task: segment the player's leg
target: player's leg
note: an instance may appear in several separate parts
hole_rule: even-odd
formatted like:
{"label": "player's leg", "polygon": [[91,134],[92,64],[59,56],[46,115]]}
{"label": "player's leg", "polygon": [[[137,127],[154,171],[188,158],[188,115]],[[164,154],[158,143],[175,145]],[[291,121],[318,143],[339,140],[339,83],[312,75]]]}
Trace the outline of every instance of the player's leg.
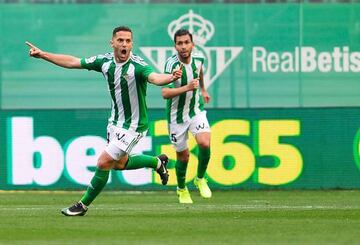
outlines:
{"label": "player's leg", "polygon": [[195,138],[198,145],[198,162],[197,177],[199,178],[203,178],[207,169],[208,164],[210,159],[210,139],[211,137],[210,132],[203,132],[195,135]]}
{"label": "player's leg", "polygon": [[87,189],[87,190],[81,199],[81,201],[85,206],[89,206],[105,186],[108,180],[110,171],[113,167],[115,164],[115,159],[105,151],[100,155],[100,156],[98,160],[97,168],[93,177]]}
{"label": "player's leg", "polygon": [[[126,130],[122,129],[117,129],[117,135],[115,138],[116,147],[120,148],[127,152],[125,156],[120,159],[116,161],[114,168],[116,170],[130,170],[143,168],[145,167],[154,169],[160,176],[163,185],[166,185],[168,181],[168,172],[167,168],[168,158],[164,153],[156,157],[142,154],[127,155],[132,151],[133,148],[146,133],[139,133]],[[127,142],[124,144],[123,144],[125,140]]]}
{"label": "player's leg", "polygon": [[147,168],[152,168],[156,171],[160,166],[160,162],[158,158],[153,156],[142,154],[136,154],[128,156],[127,156],[117,162],[114,168],[116,170],[131,170],[138,169],[146,167]]}
{"label": "player's leg", "polygon": [[[97,168],[93,177],[86,191],[79,202],[68,208],[65,208],[60,211],[67,216],[81,216],[85,214],[88,208],[87,208],[93,201],[103,189],[107,182],[109,177],[109,173],[115,164],[115,160],[105,151],[103,151],[98,160],[97,164]],[[123,156],[125,153],[123,151]]]}
{"label": "player's leg", "polygon": [[186,174],[189,158],[189,151],[187,145],[188,133],[188,129],[189,123],[184,123],[180,124],[169,124],[169,133],[170,139],[176,151],[177,157],[175,168],[176,175],[177,179],[177,193],[180,203],[193,203],[189,192],[185,184],[186,180]]}
{"label": "player's leg", "polygon": [[[168,178],[168,172],[166,167],[168,160],[167,156],[161,155],[157,157],[148,156],[144,155],[128,156],[128,152],[126,152],[122,149],[118,148],[118,144],[112,140],[101,155],[98,161],[98,167],[92,180],[86,192],[80,201],[85,207],[89,206],[92,202],[105,186],[108,180],[109,175],[109,171],[114,168],[115,170],[117,164],[124,163],[125,161],[125,169],[134,169],[146,167],[151,167],[157,170],[161,178],[164,185],[167,184]],[[132,141],[131,145],[136,145],[137,141]],[[131,152],[132,148],[126,148],[127,151]],[[129,165],[130,164],[131,168],[127,168]]]}
{"label": "player's leg", "polygon": [[180,189],[184,189],[185,187],[186,178],[186,174],[189,158],[189,150],[187,149],[184,150],[179,152],[176,152],[177,158],[176,165],[175,165],[177,180],[178,188]]}
{"label": "player's leg", "polygon": [[207,183],[207,181],[204,177],[210,158],[210,133],[206,132],[202,133],[200,133],[195,136],[197,142],[199,147],[198,156],[198,163],[197,176],[194,180],[194,185],[199,189],[200,195],[204,198],[209,198],[213,195]]}
{"label": "player's leg", "polygon": [[165,185],[167,184],[169,175],[167,170],[168,158],[165,154],[158,155],[157,157],[141,154],[136,154],[138,155],[133,155],[127,156],[117,161],[114,167],[115,170],[130,170],[142,168],[146,167],[149,168],[153,168],[159,175],[162,181],[162,184]]}
{"label": "player's leg", "polygon": [[202,197],[206,198],[210,198],[212,195],[211,191],[207,184],[207,180],[204,178],[208,165],[210,158],[210,138],[211,140],[210,127],[208,121],[206,117],[206,112],[202,112],[194,117],[191,122],[190,129],[194,136],[198,145],[198,163],[197,176],[194,180],[195,185],[199,190]]}
{"label": "player's leg", "polygon": [[188,204],[194,203],[193,202],[189,192],[187,188],[185,183],[186,181],[186,174],[189,158],[189,151],[190,150],[186,149],[185,150],[178,152],[177,153],[177,159],[175,168],[176,172],[177,182],[177,194],[179,199],[179,203]]}
{"label": "player's leg", "polygon": [[91,181],[85,193],[79,202],[68,208],[65,208],[60,211],[67,216],[81,216],[85,214],[87,210],[87,208],[93,201],[102,190],[106,184],[108,180],[110,170],[115,167],[115,163],[127,155],[126,151],[124,150],[126,145],[129,144],[129,139],[125,137],[125,140],[121,141],[124,146],[119,146],[120,139],[123,139],[124,137],[120,138],[120,134],[116,130],[116,128],[112,126],[108,126],[107,131],[107,141],[108,143],[104,151],[103,151],[98,159],[97,168]]}

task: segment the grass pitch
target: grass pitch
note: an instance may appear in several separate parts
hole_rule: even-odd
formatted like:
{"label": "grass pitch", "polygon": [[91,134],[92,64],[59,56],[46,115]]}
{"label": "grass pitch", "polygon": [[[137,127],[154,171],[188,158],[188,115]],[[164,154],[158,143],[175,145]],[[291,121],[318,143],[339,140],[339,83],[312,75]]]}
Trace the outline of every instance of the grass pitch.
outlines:
{"label": "grass pitch", "polygon": [[157,244],[178,245],[193,244],[310,244],[360,244],[360,190],[355,191],[219,191],[213,193],[213,198],[209,200],[201,199],[196,191],[192,191],[193,205],[178,205],[175,192],[104,192],[98,197],[84,217],[65,217],[60,213],[60,209],[70,205],[80,198],[81,192],[0,192],[0,244]]}

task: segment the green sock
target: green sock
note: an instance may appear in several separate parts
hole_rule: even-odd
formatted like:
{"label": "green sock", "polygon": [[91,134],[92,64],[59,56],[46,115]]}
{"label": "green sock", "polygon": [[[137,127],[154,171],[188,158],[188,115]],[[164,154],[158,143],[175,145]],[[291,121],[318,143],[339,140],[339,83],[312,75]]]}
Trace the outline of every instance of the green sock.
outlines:
{"label": "green sock", "polygon": [[203,178],[205,174],[208,164],[210,157],[210,148],[203,148],[199,147],[198,158],[198,162],[197,177],[199,178]]}
{"label": "green sock", "polygon": [[159,158],[151,156],[145,155],[132,155],[131,157],[130,155],[127,163],[125,167],[126,170],[137,169],[145,167],[152,168],[156,170],[157,169],[158,159]]}
{"label": "green sock", "polygon": [[85,193],[81,199],[81,201],[84,205],[89,206],[97,196],[102,190],[106,184],[108,180],[110,170],[102,170],[98,168],[97,168],[95,172],[95,174],[91,181],[91,182]]}
{"label": "green sock", "polygon": [[175,167],[177,179],[178,187],[182,189],[185,188],[186,172],[188,164],[187,162],[182,162],[178,160],[177,159]]}

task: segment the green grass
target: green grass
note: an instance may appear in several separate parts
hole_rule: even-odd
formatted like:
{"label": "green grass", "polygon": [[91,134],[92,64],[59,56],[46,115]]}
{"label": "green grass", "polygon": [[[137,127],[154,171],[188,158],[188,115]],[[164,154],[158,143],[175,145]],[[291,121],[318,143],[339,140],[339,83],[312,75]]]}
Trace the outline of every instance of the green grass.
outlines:
{"label": "green grass", "polygon": [[105,192],[100,195],[84,217],[65,217],[60,213],[60,209],[69,205],[80,198],[81,192],[0,192],[0,244],[158,244],[178,245],[193,244],[316,244],[360,244],[360,190],[355,191],[230,191],[214,192],[213,198],[209,200],[201,199],[198,194],[193,192],[192,196],[195,203],[191,205],[179,205],[174,192]]}

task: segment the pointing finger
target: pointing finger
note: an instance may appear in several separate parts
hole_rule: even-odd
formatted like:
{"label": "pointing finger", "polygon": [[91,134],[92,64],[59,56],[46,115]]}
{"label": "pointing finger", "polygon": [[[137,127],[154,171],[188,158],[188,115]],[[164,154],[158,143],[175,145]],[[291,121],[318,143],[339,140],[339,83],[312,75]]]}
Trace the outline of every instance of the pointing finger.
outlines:
{"label": "pointing finger", "polygon": [[36,48],[34,45],[27,41],[24,43],[29,46],[31,48]]}

